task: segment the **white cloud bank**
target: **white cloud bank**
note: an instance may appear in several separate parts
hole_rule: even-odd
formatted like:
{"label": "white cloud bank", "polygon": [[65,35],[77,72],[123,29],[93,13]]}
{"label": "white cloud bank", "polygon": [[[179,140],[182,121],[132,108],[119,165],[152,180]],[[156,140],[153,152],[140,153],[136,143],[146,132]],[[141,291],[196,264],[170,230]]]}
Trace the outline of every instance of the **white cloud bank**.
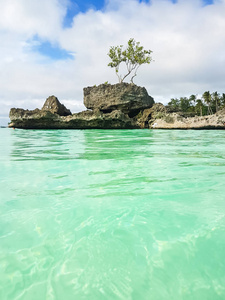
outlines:
{"label": "white cloud bank", "polygon": [[[84,109],[83,104],[83,87],[105,82],[116,83],[117,79],[113,69],[107,66],[109,60],[107,54],[110,46],[124,44],[132,37],[141,42],[144,47],[152,50],[154,62],[140,68],[134,83],[146,87],[150,95],[154,97],[155,101],[168,102],[170,98],[194,94],[200,94],[207,90],[225,92],[224,80],[225,76],[225,0],[215,0],[213,5],[204,6],[201,0],[179,0],[175,5],[168,0],[152,0],[150,5],[133,0],[108,0],[103,11],[97,11],[91,10],[84,14],[75,15],[71,28],[63,28],[63,19],[66,13],[67,0],[54,0],[50,1],[42,0],[0,0],[0,38],[1,42],[0,53],[0,116],[7,117],[10,107],[21,107],[31,109],[42,106],[45,99],[50,95],[54,94],[69,108],[74,112]],[[42,57],[39,53],[32,51],[32,38],[36,35],[43,39],[56,43],[68,51],[75,53],[75,59],[55,61]]]}

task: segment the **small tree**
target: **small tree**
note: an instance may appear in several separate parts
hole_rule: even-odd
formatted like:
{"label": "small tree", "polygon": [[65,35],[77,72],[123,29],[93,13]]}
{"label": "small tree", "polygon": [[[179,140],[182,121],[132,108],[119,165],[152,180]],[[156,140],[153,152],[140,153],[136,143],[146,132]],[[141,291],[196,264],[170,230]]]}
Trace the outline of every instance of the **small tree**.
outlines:
{"label": "small tree", "polygon": [[[112,61],[107,65],[113,68],[115,68],[116,74],[119,80],[119,82],[123,82],[126,77],[133,73],[131,80],[132,84],[135,76],[140,65],[145,64],[145,63],[150,64],[150,63],[152,59],[150,55],[153,52],[150,50],[144,50],[142,45],[140,47],[140,43],[135,41],[132,37],[128,42],[128,46],[124,51],[123,49],[123,45],[110,47],[110,49],[108,55]],[[122,62],[124,62],[126,66],[127,72],[127,73],[123,76],[119,74],[119,68]]]}

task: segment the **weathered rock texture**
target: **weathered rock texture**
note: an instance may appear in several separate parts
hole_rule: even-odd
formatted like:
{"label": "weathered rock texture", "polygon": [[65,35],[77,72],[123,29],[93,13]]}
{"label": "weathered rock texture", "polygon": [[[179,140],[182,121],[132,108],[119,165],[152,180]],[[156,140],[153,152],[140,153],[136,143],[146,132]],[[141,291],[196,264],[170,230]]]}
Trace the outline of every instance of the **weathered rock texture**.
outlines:
{"label": "weathered rock texture", "polygon": [[51,96],[47,98],[42,108],[42,111],[50,111],[52,113],[57,114],[61,116],[64,116],[71,115],[71,111],[64,106],[64,105],[59,102],[58,98],[54,96]]}
{"label": "weathered rock texture", "polygon": [[159,103],[155,103],[151,108],[145,109],[140,111],[139,114],[134,117],[135,120],[139,128],[151,128],[151,125],[153,121],[155,118],[156,114],[160,113],[164,113],[166,112],[166,108],[163,104]]}
{"label": "weathered rock texture", "polygon": [[101,112],[85,111],[67,116],[61,116],[54,114],[49,111],[44,111],[36,109],[32,111],[12,108],[10,112],[11,123],[10,123],[9,127],[29,129],[92,129],[90,128],[99,129],[127,129],[138,128],[135,121],[127,116],[122,112],[117,110],[110,113],[105,114]]}
{"label": "weathered rock texture", "polygon": [[9,115],[11,120],[10,127],[29,129],[88,129],[92,128],[101,129],[130,129],[139,128],[162,129],[225,129],[225,109],[215,114],[201,117],[197,116],[193,117],[186,117],[180,113],[170,113],[164,105],[160,103],[153,104],[154,102],[153,98],[149,96],[144,88],[138,87],[133,84],[122,83],[122,84],[111,85],[107,84],[96,87],[89,87],[84,89],[84,102],[87,108],[92,109],[92,111],[88,110],[79,113],[73,114],[63,105],[59,101],[56,97],[52,96],[47,99],[42,109],[28,110],[12,108]]}
{"label": "weathered rock texture", "polygon": [[63,105],[59,101],[55,96],[48,97],[44,105],[41,110],[37,109],[33,110],[27,110],[12,108],[9,115],[11,122],[9,127],[13,127],[29,129],[79,129],[96,128],[111,129],[140,128],[136,120],[133,116],[138,114],[142,110],[146,108],[151,107],[154,102],[153,98],[148,95],[145,88],[138,87],[133,84],[122,83],[116,85],[104,84],[97,87],[89,87],[84,89],[84,101],[87,108],[94,111],[86,111],[72,115],[70,111]]}
{"label": "weathered rock texture", "polygon": [[225,109],[218,111],[216,114],[204,116],[186,117],[180,113],[169,113],[164,105],[160,103],[156,103],[149,109],[144,110],[137,115],[136,118],[137,125],[141,128],[147,127],[151,129],[225,129]]}
{"label": "weathered rock texture", "polygon": [[154,102],[153,97],[149,96],[145,88],[137,86],[134,84],[123,83],[119,83],[114,85],[108,84],[103,84],[96,86],[84,88],[84,104],[88,109],[97,110],[95,109],[105,112],[110,112],[114,110],[119,110],[126,114],[129,114],[131,117],[138,113],[140,110],[151,107]]}

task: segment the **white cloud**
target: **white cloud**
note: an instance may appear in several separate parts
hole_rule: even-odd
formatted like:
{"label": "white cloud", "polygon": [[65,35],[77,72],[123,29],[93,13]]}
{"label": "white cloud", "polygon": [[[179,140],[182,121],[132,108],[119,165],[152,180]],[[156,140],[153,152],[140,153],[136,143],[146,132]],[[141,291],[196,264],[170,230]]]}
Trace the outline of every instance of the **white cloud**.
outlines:
{"label": "white cloud", "polygon": [[56,0],[47,1],[43,0],[34,0],[30,1],[24,0],[0,0],[0,28],[4,29],[8,31],[19,33],[23,33],[29,35],[33,35],[37,33],[42,37],[46,37],[51,39],[57,37],[57,33],[61,30],[61,26],[66,10],[65,1],[61,1],[62,4]]}
{"label": "white cloud", "polygon": [[[74,17],[72,27],[66,29],[62,27],[64,17],[66,13],[66,1],[27,0],[0,0],[0,37],[2,44],[0,51],[0,102],[2,114],[7,115],[10,106],[29,108],[41,107],[48,96],[54,94],[74,112],[83,109],[83,87],[108,81],[116,84],[117,78],[113,70],[107,66],[109,61],[107,53],[111,45],[125,44],[131,36],[140,42],[147,49],[153,50],[153,57],[155,61],[148,65],[141,67],[135,81],[137,85],[145,86],[150,94],[158,101],[166,102],[172,97],[177,97],[193,94],[201,94],[206,90],[224,92],[225,65],[225,17],[225,0],[216,0],[214,5],[204,6],[200,0],[179,0],[176,5],[167,0],[152,0],[151,4],[139,3],[134,0],[109,0],[103,11],[90,10],[84,14],[79,14]],[[59,43],[62,48],[75,53],[75,60],[59,61],[52,62],[31,51],[31,46],[29,40],[35,35]]]}

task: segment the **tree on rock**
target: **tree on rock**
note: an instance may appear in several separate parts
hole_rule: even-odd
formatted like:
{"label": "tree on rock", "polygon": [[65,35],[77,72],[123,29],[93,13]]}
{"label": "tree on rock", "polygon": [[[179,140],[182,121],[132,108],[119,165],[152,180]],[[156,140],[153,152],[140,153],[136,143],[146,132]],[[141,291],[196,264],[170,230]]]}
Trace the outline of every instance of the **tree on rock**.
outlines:
{"label": "tree on rock", "polygon": [[[137,73],[138,68],[143,64],[149,64],[152,60],[151,53],[153,52],[150,50],[144,50],[142,45],[140,47],[140,43],[135,41],[132,37],[128,42],[127,48],[123,51],[123,45],[117,46],[111,46],[108,55],[112,61],[107,65],[113,68],[115,68],[116,74],[119,80],[119,82],[123,82],[125,78],[132,74],[131,81],[133,84],[133,80]],[[127,72],[125,75],[120,75],[119,72],[119,68],[122,62],[124,62],[126,66]]]}

